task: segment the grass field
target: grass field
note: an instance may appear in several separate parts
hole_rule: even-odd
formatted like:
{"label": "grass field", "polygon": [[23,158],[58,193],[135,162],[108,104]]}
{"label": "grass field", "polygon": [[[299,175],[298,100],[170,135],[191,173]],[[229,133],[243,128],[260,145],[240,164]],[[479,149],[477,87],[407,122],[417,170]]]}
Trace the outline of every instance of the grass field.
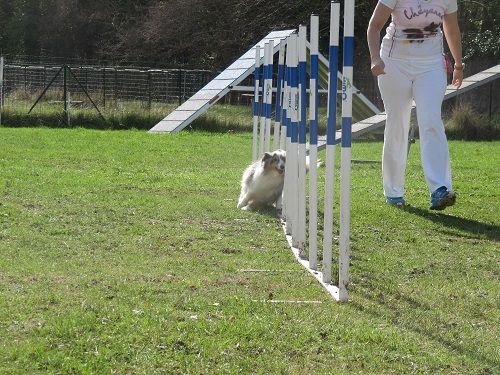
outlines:
{"label": "grass field", "polygon": [[[428,197],[420,165],[418,143],[411,147],[407,176],[407,211],[388,207],[382,198],[379,163],[354,163],[352,191],[352,249],[350,303],[337,304],[293,258],[273,211],[245,212],[236,209],[240,176],[250,157],[250,135],[185,132],[175,135],[154,135],[139,131],[99,131],[80,129],[0,128],[0,374],[65,373],[272,374],[416,374],[496,374],[500,372],[499,245],[500,232],[499,203],[499,142],[450,142],[458,204],[443,212],[428,212]],[[381,142],[354,143],[353,159],[380,160]],[[269,300],[317,301],[321,303],[273,303]],[[244,269],[272,269],[278,272],[243,272]]]}

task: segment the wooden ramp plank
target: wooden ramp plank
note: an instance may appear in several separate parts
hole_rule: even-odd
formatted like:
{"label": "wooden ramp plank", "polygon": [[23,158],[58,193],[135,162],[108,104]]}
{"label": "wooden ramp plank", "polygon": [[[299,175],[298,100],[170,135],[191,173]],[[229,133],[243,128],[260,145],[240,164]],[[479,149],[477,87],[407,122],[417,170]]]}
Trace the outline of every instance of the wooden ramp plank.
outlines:
{"label": "wooden ramp plank", "polygon": [[[262,47],[272,39],[274,42],[274,53],[278,51],[282,40],[294,32],[296,30],[284,30],[271,32],[244,54],[217,77],[206,85],[194,95],[185,103],[202,99],[208,101],[203,105],[199,107],[199,103],[186,104],[184,108],[199,108],[195,110],[184,111],[179,108],[173,111],[151,129],[150,132],[170,132],[182,130],[230,91],[231,87],[237,85],[254,72],[253,71],[255,62],[255,52],[257,44]],[[261,48],[261,61],[263,58],[264,52],[264,48]],[[182,121],[179,125],[178,121]]]}

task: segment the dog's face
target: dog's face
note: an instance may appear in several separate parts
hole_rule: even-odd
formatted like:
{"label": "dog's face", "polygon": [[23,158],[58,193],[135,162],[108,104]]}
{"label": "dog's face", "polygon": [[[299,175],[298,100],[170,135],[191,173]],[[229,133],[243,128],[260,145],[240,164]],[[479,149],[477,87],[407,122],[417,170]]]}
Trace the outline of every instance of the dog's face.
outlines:
{"label": "dog's face", "polygon": [[267,172],[268,171],[275,171],[279,173],[279,174],[283,174],[285,170],[286,158],[286,152],[282,150],[278,150],[270,153],[266,152],[263,157],[262,161]]}

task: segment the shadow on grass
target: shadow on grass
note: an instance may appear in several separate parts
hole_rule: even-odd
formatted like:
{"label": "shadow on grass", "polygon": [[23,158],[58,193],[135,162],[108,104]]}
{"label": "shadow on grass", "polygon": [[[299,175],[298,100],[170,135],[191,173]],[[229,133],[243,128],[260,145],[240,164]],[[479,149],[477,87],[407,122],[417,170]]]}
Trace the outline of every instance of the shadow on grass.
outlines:
{"label": "shadow on grass", "polygon": [[265,206],[257,208],[256,208],[251,211],[254,212],[263,216],[265,216],[271,218],[278,219],[278,215],[277,210],[275,207],[269,206]]}
{"label": "shadow on grass", "polygon": [[[452,351],[469,357],[475,360],[480,360],[484,366],[483,370],[485,374],[493,373],[494,369],[499,365],[495,358],[491,358],[479,350],[480,345],[476,346],[477,349],[467,348],[459,339],[453,340],[445,337],[440,332],[448,331],[450,329],[457,329],[455,321],[448,321],[437,315],[435,309],[430,305],[422,302],[398,292],[392,291],[384,288],[380,288],[380,283],[365,286],[370,289],[370,293],[360,290],[356,292],[372,302],[369,307],[355,301],[350,301],[349,305],[362,313],[367,313],[378,319],[386,319],[396,326],[423,336],[443,346]],[[412,311],[412,316],[420,316],[426,319],[432,319],[434,323],[431,328],[427,328],[428,322],[424,322],[417,319],[404,319],[405,312]]]}
{"label": "shadow on grass", "polygon": [[405,211],[442,225],[446,227],[451,227],[461,231],[470,233],[473,238],[480,239],[480,236],[484,236],[490,240],[496,241],[500,241],[500,227],[496,225],[483,223],[478,221],[454,216],[444,214],[438,212],[434,212],[411,206],[406,206]]}

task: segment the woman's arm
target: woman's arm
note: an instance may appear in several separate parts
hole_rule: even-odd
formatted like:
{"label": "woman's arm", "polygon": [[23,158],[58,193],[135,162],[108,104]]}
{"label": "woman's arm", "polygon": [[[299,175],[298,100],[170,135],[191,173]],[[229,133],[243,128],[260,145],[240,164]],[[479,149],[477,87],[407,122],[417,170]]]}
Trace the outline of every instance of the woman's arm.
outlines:
{"label": "woman's arm", "polygon": [[392,11],[389,7],[378,2],[370,20],[367,30],[367,38],[371,61],[371,70],[373,75],[377,76],[381,74],[385,74],[384,69],[385,65],[380,56],[380,33],[390,16]]}
{"label": "woman's arm", "polygon": [[458,88],[461,86],[463,79],[463,68],[464,66],[462,60],[462,47],[461,36],[459,27],[458,22],[457,11],[449,14],[445,14],[443,21],[443,29],[446,39],[448,45],[451,53],[455,62],[453,75],[452,84]]}

